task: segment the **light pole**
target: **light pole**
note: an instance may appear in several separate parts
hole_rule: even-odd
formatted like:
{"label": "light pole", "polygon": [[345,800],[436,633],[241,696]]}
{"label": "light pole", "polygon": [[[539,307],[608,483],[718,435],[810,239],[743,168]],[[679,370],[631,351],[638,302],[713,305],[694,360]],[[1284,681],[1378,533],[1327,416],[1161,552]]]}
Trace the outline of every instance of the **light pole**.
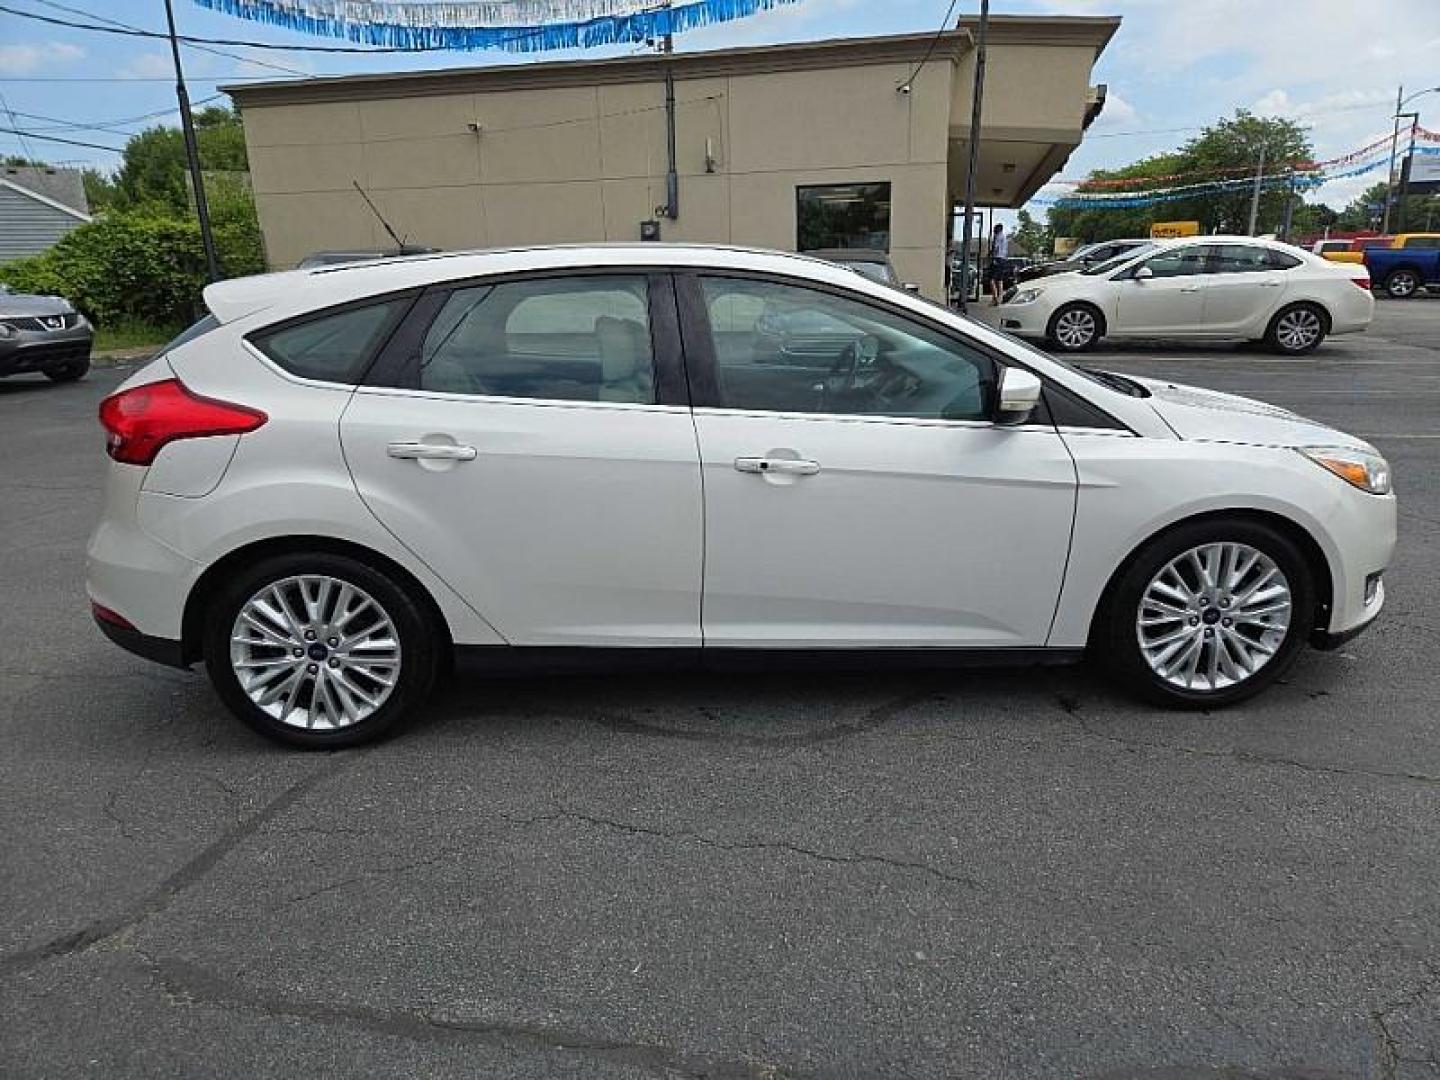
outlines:
{"label": "light pole", "polygon": [[188,162],[194,193],[197,214],[207,266],[208,279],[213,282],[220,278],[200,163],[190,103],[184,79],[173,11],[172,0],[165,0],[165,4],[176,79],[176,89]]}
{"label": "light pole", "polygon": [[[965,195],[964,219],[962,224],[961,287],[959,306],[962,313],[967,310],[970,284],[970,252],[975,194],[975,185],[981,129],[989,11],[989,0],[981,0],[976,47],[975,71],[972,92],[972,107]],[[979,265],[979,251],[976,255],[977,270]]]}
{"label": "light pole", "polygon": [[1403,84],[1397,90],[1397,94],[1389,162],[1386,178],[1386,186],[1381,229],[1382,234],[1389,234],[1390,208],[1393,194],[1395,161],[1398,144],[1399,124],[1404,106],[1424,94],[1440,92],[1440,86],[1420,90],[1405,98],[1403,92]]}

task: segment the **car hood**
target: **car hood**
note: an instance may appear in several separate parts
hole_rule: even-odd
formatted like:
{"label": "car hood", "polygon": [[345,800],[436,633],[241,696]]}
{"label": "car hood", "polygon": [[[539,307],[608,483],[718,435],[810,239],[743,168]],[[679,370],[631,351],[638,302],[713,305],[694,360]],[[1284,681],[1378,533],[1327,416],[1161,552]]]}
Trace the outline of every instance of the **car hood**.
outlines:
{"label": "car hood", "polygon": [[23,294],[0,293],[0,318],[11,317],[35,317],[68,313],[74,310],[69,302],[60,297]]}
{"label": "car hood", "polygon": [[1168,426],[1182,439],[1288,447],[1311,446],[1345,446],[1374,451],[1362,440],[1274,405],[1240,396],[1167,381],[1126,375],[1151,392],[1147,402]]}

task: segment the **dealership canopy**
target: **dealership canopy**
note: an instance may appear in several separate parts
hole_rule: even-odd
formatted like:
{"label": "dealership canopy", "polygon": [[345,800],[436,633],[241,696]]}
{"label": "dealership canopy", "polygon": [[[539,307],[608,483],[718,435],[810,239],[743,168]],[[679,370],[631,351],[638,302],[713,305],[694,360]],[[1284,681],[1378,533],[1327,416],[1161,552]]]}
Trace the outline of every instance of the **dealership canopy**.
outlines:
{"label": "dealership canopy", "polygon": [[422,0],[194,0],[200,6],[250,20],[317,35],[342,38],[357,43],[399,50],[474,50],[496,48],[517,52],[534,52],[656,40],[702,26],[741,18],[798,0],[454,0],[427,3]]}

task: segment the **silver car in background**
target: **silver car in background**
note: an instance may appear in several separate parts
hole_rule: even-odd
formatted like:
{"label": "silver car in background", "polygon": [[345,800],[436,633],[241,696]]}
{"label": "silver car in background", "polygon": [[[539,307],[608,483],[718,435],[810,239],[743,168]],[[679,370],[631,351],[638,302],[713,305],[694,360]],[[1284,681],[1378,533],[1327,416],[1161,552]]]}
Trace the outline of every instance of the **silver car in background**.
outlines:
{"label": "silver car in background", "polygon": [[60,297],[19,294],[0,283],[0,377],[39,371],[56,382],[75,381],[89,371],[93,332],[90,322],[66,300]]}

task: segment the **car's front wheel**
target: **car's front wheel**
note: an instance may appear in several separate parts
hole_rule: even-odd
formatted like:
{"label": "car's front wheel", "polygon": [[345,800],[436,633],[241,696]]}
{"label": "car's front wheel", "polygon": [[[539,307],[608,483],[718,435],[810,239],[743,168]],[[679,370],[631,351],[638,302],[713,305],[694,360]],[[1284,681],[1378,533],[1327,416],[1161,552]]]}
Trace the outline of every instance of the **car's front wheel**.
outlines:
{"label": "car's front wheel", "polygon": [[90,370],[91,362],[87,357],[68,361],[43,369],[46,376],[54,382],[68,382],[75,381],[83,377]]}
{"label": "car's front wheel", "polygon": [[1302,303],[1289,306],[1278,312],[1269,325],[1265,340],[1274,351],[1287,355],[1302,355],[1313,351],[1322,343],[1328,332],[1329,324],[1325,311],[1311,304]]}
{"label": "car's front wheel", "polygon": [[321,749],[358,745],[387,733],[426,697],[435,679],[438,637],[424,607],[401,583],[365,563],[341,554],[283,554],[260,560],[229,578],[209,604],[204,645],[206,667],[219,695],[238,717],[265,736],[293,745]]}
{"label": "car's front wheel", "polygon": [[1414,296],[1419,291],[1420,283],[1418,274],[1413,270],[1403,268],[1392,271],[1386,278],[1384,282],[1384,288],[1387,295],[1395,299],[1408,299]]}
{"label": "car's front wheel", "polygon": [[1315,588],[1306,560],[1291,538],[1266,524],[1244,519],[1212,519],[1181,526],[1159,537],[1141,550],[1111,587],[1091,644],[1095,656],[1128,688],[1150,701],[1183,707],[1204,708],[1234,703],[1258,693],[1288,670],[1308,636],[1314,618]]}
{"label": "car's front wheel", "polygon": [[1058,351],[1069,352],[1079,352],[1092,347],[1104,334],[1103,318],[1098,310],[1088,304],[1076,303],[1065,305],[1058,309],[1051,318],[1046,331],[1046,339],[1050,346]]}

